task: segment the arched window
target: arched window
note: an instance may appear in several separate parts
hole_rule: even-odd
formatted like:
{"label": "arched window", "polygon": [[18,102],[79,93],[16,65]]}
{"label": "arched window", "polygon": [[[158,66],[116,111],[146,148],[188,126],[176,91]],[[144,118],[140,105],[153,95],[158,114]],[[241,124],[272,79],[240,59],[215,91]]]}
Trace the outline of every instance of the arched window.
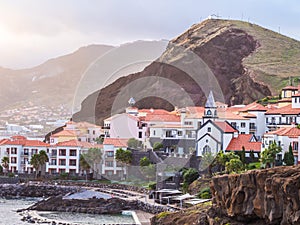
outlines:
{"label": "arched window", "polygon": [[211,153],[211,148],[207,145],[205,145],[202,152],[202,155],[204,155],[208,153]]}
{"label": "arched window", "polygon": [[208,110],[207,113],[207,115],[212,115],[212,114],[211,110]]}

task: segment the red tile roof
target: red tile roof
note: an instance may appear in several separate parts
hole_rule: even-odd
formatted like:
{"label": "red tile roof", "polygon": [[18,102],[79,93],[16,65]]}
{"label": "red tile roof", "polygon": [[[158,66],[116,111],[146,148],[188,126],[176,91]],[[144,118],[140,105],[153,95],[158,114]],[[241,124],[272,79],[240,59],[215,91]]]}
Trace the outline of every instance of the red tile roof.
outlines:
{"label": "red tile roof", "polygon": [[6,141],[0,142],[2,146],[3,145],[20,145],[30,147],[30,146],[35,147],[47,147],[50,145],[41,141],[35,140],[29,140],[25,139],[17,140],[7,140],[6,138]]}
{"label": "red tile roof", "polygon": [[104,145],[114,145],[116,147],[126,147],[128,146],[127,141],[128,143],[128,139],[116,138],[105,138],[103,144]]}
{"label": "red tile roof", "polygon": [[275,131],[273,131],[266,133],[266,135],[270,134],[274,134],[280,136],[296,137],[300,136],[300,129],[299,129],[295,127],[283,127]]}
{"label": "red tile roof", "polygon": [[281,89],[283,90],[298,90],[298,87],[291,86],[287,86],[283,88]]}
{"label": "red tile roof", "polygon": [[247,151],[251,151],[260,152],[261,150],[262,143],[260,142],[254,141],[256,140],[252,141],[250,140],[253,139],[253,135],[251,134],[241,134],[237,137],[232,139],[229,144],[226,150],[227,151],[241,151],[244,146],[246,152]]}
{"label": "red tile roof", "polygon": [[73,147],[77,147],[92,148],[102,148],[103,146],[103,145],[88,143],[90,142],[84,142],[76,140],[70,140],[68,141],[60,142],[55,145],[58,146]]}
{"label": "red tile roof", "polygon": [[63,130],[59,132],[52,135],[50,136],[53,137],[67,137],[65,136],[69,137],[72,136],[70,137],[75,137],[77,136],[75,131],[69,130]]}
{"label": "red tile roof", "polygon": [[169,122],[180,122],[181,120],[180,121],[180,116],[179,116],[172,114],[147,114],[145,117],[145,121],[152,121]]}
{"label": "red tile roof", "polygon": [[203,107],[186,107],[187,113],[186,118],[193,118],[200,119],[204,116],[205,108]]}
{"label": "red tile roof", "polygon": [[266,113],[266,115],[271,114],[271,115],[273,114],[290,115],[296,115],[300,114],[300,108],[292,108],[292,104],[290,104],[279,108],[275,108],[269,109]]}
{"label": "red tile roof", "polygon": [[228,133],[233,133],[238,131],[235,129],[230,125],[226,122],[220,121],[216,121],[212,123],[215,123],[223,132]]}
{"label": "red tile roof", "polygon": [[264,106],[258,103],[254,102],[252,103],[247,105],[239,111],[242,111],[240,112],[251,111],[267,111],[267,108]]}

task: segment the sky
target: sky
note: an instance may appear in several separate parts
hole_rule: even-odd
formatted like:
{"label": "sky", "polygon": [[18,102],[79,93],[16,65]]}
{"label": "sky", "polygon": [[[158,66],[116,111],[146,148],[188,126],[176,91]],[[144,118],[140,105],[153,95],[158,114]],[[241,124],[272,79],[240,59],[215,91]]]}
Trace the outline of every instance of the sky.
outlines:
{"label": "sky", "polygon": [[251,22],[281,33],[296,39],[300,41],[300,5],[298,0],[208,0],[120,0],[13,0],[0,0],[0,66],[13,69],[28,68],[42,63],[48,59],[67,54],[72,52],[83,46],[94,44],[102,44],[117,45],[138,40],[152,40],[171,39],[182,33],[192,25],[200,22],[214,13],[224,19],[237,19]]}

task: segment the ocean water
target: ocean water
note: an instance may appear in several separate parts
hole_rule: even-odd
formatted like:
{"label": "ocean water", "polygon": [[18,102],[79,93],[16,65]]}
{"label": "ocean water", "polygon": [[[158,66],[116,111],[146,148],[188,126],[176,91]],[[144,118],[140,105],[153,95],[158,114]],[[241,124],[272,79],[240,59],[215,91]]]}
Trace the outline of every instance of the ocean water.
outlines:
{"label": "ocean water", "polygon": [[[50,212],[38,212],[38,216],[59,222],[75,224],[88,225],[113,224],[134,224],[134,220],[132,216],[122,215],[100,215],[77,213]],[[39,200],[35,198],[15,199],[6,199],[0,198],[0,225],[28,225],[29,223],[21,221],[22,217],[16,210],[26,208],[38,201]]]}

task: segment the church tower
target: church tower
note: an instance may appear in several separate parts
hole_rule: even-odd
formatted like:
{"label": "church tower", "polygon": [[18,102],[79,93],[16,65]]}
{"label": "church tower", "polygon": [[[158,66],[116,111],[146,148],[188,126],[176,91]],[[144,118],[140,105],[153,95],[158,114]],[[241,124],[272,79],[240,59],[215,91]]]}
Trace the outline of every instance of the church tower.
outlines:
{"label": "church tower", "polygon": [[208,120],[210,119],[211,120],[216,120],[214,119],[218,118],[217,113],[217,108],[214,98],[213,93],[211,90],[210,92],[207,99],[205,106],[205,110],[203,119],[203,123],[204,123]]}

